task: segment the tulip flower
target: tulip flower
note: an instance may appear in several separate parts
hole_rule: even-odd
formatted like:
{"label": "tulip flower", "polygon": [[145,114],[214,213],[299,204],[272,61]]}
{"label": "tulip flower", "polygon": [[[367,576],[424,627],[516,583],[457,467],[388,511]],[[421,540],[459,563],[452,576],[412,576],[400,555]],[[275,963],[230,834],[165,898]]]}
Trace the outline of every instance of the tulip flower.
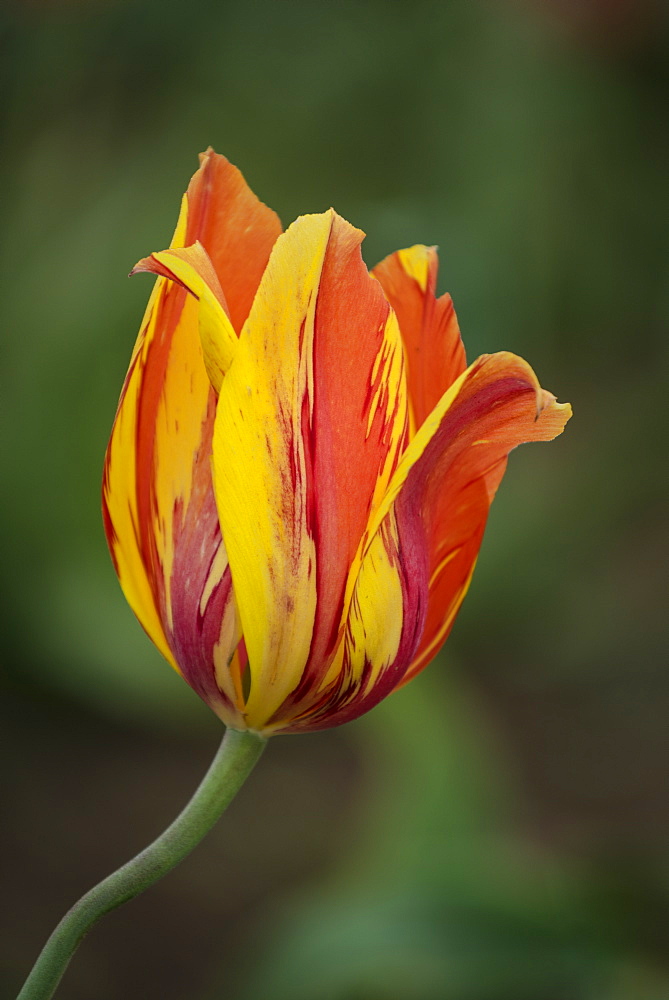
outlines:
{"label": "tulip flower", "polygon": [[356,718],[417,674],[441,648],[470,583],[491,503],[513,447],[525,441],[552,439],[563,430],[571,409],[542,389],[527,362],[508,352],[484,355],[468,366],[450,295],[436,297],[437,249],[416,245],[388,256],[369,274],[359,250],[364,235],[332,211],[299,217],[283,234],[277,216],[253,195],[237,168],[209,149],[189,186],[170,248],[141,260],[134,270],[158,275],[126,378],[106,460],[103,495],[107,538],[121,585],[142,626],[171,664],[229,727],[267,735],[327,728]]}
{"label": "tulip flower", "polygon": [[570,408],[542,389],[528,363],[508,352],[484,355],[468,366],[451,298],[436,297],[437,249],[419,245],[394,253],[368,273],[359,250],[364,234],[332,211],[299,217],[284,233],[277,216],[255,197],[234,165],[208,149],[186,192],[170,248],[145,258],[133,269],[157,275],[125,381],[104,464],[103,512],[109,546],[122,589],[143,627],[167,660],[227,725],[221,747],[188,805],[155,841],[71,906],[46,943],[17,1000],[50,1000],[77,945],[100,916],[137,895],[177,865],[210,829],[253,768],[271,735],[321,729],[353,720],[416,675],[437,653],[449,633],[470,582],[489,511],[511,449],[525,441],[554,439],[570,417]]}

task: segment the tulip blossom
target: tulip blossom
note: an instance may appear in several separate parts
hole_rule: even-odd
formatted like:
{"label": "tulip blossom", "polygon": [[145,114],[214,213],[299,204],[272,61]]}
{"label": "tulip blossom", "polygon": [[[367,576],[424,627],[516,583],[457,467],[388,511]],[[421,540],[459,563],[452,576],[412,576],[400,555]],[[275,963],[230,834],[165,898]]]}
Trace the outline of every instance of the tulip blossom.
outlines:
{"label": "tulip blossom", "polygon": [[435,248],[418,245],[393,253],[369,274],[359,251],[364,234],[332,211],[299,217],[284,233],[276,214],[259,201],[229,161],[208,149],[185,194],[171,246],[140,261],[133,270],[157,276],[130,362],[106,455],[102,509],[112,559],[126,598],[156,647],[227,726],[219,750],[193,796],[164,832],[70,907],[43,947],[17,1000],[50,1000],[83,936],[103,915],[142,892],[175,867],[210,830],[259,760],[270,735],[328,728],[356,718],[417,674],[442,647],[468,588],[492,502],[511,450],[524,441],[549,440],[560,434],[572,411],[541,388],[529,364],[509,352],[481,356],[468,367],[451,298],[436,295],[438,261]]}
{"label": "tulip blossom", "polygon": [[369,274],[359,250],[364,235],[333,211],[300,217],[283,233],[278,217],[255,197],[236,168],[209,149],[187,190],[171,246],[140,261],[134,270],[157,275],[124,385],[106,457],[103,494],[106,533],[117,574],[130,605],[157,648],[229,728],[267,735],[327,728],[356,718],[417,674],[442,647],[469,586],[489,511],[511,450],[521,442],[554,439],[568,421],[571,409],[543,389],[526,361],[508,352],[483,355],[468,366],[451,298],[437,295],[437,250],[419,245],[391,254]]}

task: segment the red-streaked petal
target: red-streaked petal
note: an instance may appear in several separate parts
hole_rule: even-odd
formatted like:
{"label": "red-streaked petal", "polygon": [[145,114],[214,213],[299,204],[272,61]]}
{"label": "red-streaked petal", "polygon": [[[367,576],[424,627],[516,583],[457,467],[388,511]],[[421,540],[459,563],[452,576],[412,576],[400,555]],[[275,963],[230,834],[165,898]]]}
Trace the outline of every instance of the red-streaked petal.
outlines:
{"label": "red-streaked petal", "polygon": [[362,563],[355,579],[344,643],[310,709],[295,717],[286,717],[280,731],[295,732],[324,728],[350,721],[365,712],[412,677],[435,655],[448,634],[469,584],[481,541],[489,508],[504,471],[509,450],[524,441],[549,440],[561,432],[571,411],[540,388],[532,369],[520,358],[503,353],[484,357],[475,362],[444,397],[403,456],[386,497],[372,521]]}
{"label": "red-streaked petal", "polygon": [[300,713],[283,710],[267,729],[268,733],[309,731],[339,725],[361,715],[414,676],[434,656],[446,638],[468,587],[482,538],[489,507],[502,476],[509,451],[523,441],[550,440],[560,433],[571,413],[569,404],[557,404],[553,396],[541,389],[531,368],[521,359],[507,353],[480,357],[447,392],[404,453],[387,494],[369,523],[360,569],[353,568],[349,582],[352,592],[344,640],[317,693]]}
{"label": "red-streaked petal", "polygon": [[437,248],[417,245],[388,256],[375,267],[372,273],[380,282],[387,298],[397,316],[406,352],[408,388],[414,428],[419,428],[447,390],[466,368],[465,352],[450,294],[435,298],[438,268]]}
{"label": "red-streaked petal", "polygon": [[346,581],[372,511],[382,501],[406,436],[406,398],[401,341],[396,321],[378,285],[368,274],[360,256],[361,233],[331,211],[320,216],[303,216],[278,240],[219,398],[214,445],[214,469],[219,515],[228,551],[251,671],[247,722],[253,728],[262,728],[285,700],[291,708],[312,695],[337,648],[343,630]]}
{"label": "red-streaked petal", "polygon": [[294,732],[313,731],[346,723],[368,711],[397,687],[414,655],[424,627],[428,597],[427,554],[423,539],[412,537],[416,524],[399,524],[393,510],[386,517],[372,539],[357,573],[343,638],[327,674],[302,711],[289,712],[287,705],[278,713],[274,730],[271,726],[267,731]]}
{"label": "red-streaked petal", "polygon": [[[239,724],[238,695],[226,665],[240,637],[225,550],[222,543],[211,478],[212,437],[216,398],[207,375],[198,329],[199,303],[176,282],[159,277],[149,302],[124,385],[106,457],[103,490],[105,524],[111,553],[124,593],[145,629],[164,655],[228,723]],[[217,253],[217,276],[227,282],[226,297],[230,311],[242,319],[268,258],[279,221],[248,189],[239,173],[228,161],[210,152],[205,154],[184,198],[172,248],[201,240]],[[248,267],[242,278],[240,260]]]}
{"label": "red-streaked petal", "polygon": [[407,450],[389,492],[398,522],[414,533],[422,532],[428,556],[429,596],[426,625],[416,654],[403,680],[412,678],[436,653],[446,639],[469,584],[484,531],[488,511],[502,477],[509,452],[519,444],[531,441],[549,441],[561,433],[572,412],[569,404],[559,404],[552,395],[541,388],[529,364],[514,355],[504,352],[482,356],[466,370],[437,406]]}

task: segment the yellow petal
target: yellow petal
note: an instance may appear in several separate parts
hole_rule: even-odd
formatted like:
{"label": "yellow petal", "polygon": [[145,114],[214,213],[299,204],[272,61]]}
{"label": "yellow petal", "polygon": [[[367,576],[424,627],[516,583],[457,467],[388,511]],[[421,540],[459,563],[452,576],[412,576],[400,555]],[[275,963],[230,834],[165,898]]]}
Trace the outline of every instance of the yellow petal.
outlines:
{"label": "yellow petal", "polygon": [[247,719],[252,729],[256,719],[266,718],[297,683],[309,652],[316,605],[315,544],[306,529],[308,495],[298,406],[306,396],[312,375],[306,351],[301,350],[301,339],[312,337],[316,295],[330,229],[330,218],[319,216],[302,218],[277,242],[239,341],[237,356],[223,384],[217,408],[214,437],[214,488],[251,670],[251,686],[247,703]]}
{"label": "yellow petal", "polygon": [[185,288],[198,301],[198,325],[206,370],[214,390],[218,393],[223,379],[231,363],[238,343],[238,339],[230,320],[224,295],[208,255],[200,243],[196,243],[189,248],[173,248],[152,254],[138,263],[131,273],[150,272],[160,275],[175,282]]}

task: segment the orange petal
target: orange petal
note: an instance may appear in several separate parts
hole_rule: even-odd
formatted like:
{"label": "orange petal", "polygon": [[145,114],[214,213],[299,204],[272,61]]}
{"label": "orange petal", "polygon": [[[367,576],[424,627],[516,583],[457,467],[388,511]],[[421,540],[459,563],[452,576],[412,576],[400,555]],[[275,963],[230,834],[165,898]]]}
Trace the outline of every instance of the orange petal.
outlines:
{"label": "orange petal", "polygon": [[435,298],[438,268],[438,255],[435,247],[417,245],[388,256],[375,267],[372,273],[380,282],[387,298],[397,316],[405,348],[408,386],[412,415],[412,428],[419,428],[437,404],[444,393],[466,368],[465,352],[450,294]]}
{"label": "orange petal", "polygon": [[181,246],[189,246],[199,240],[210,258],[226,298],[233,327],[239,333],[248,315],[272,248],[283,229],[278,216],[258,199],[248,186],[241,172],[223,156],[210,149],[200,155],[201,166],[192,179],[187,192],[188,206],[188,224]]}

